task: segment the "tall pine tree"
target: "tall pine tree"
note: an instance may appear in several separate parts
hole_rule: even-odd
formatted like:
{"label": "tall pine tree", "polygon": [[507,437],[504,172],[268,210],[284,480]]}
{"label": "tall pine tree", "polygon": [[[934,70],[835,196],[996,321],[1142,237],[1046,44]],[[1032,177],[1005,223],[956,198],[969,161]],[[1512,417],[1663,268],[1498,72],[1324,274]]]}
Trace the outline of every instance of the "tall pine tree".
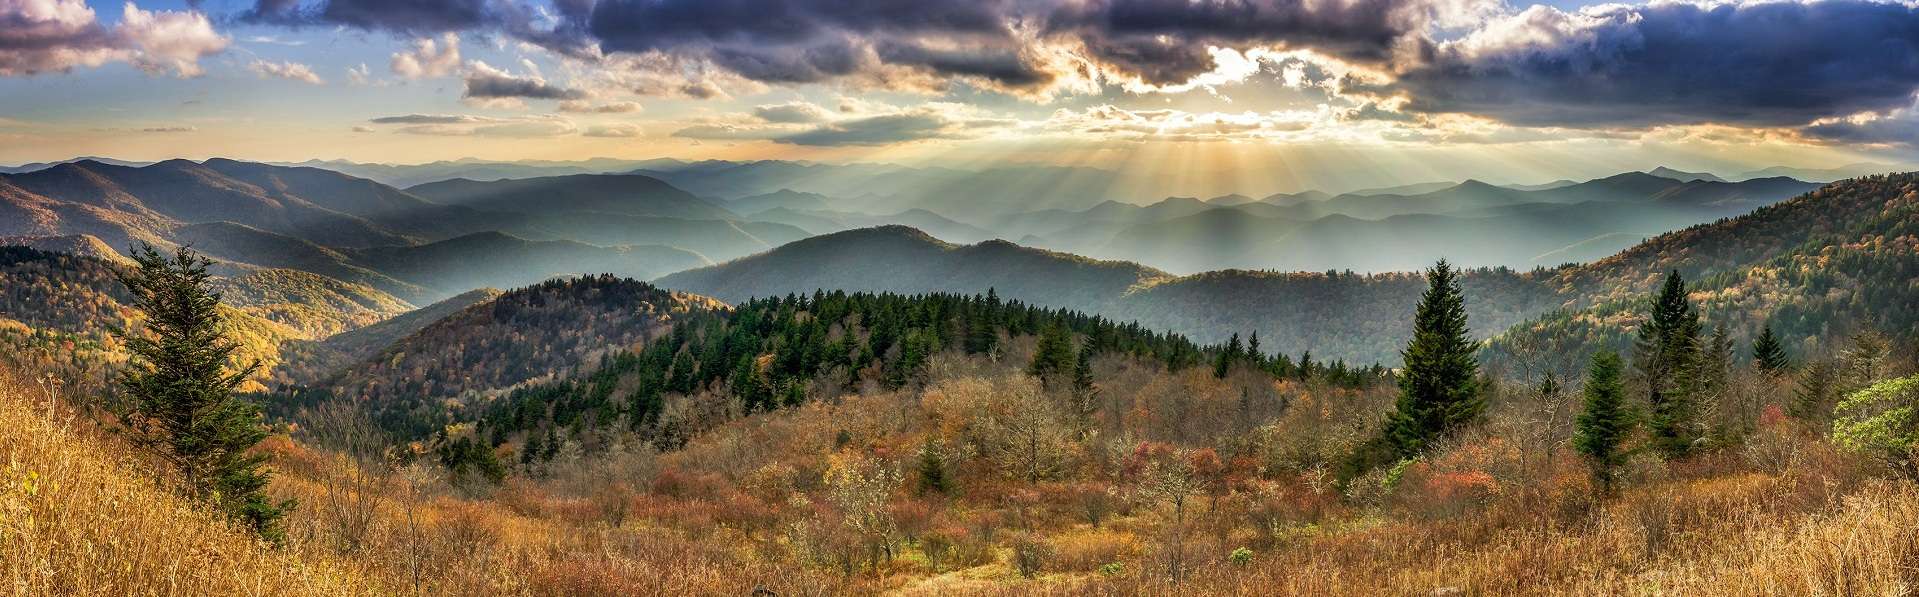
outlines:
{"label": "tall pine tree", "polygon": [[171,259],[146,244],[132,252],[138,267],[120,278],[133,295],[134,305],[146,314],[145,333],[124,335],[131,361],[118,380],[129,401],[123,417],[135,440],[155,453],[181,475],[185,489],[272,542],[283,538],[280,520],[293,505],[292,501],[272,503],[263,492],[271,473],[263,467],[267,456],[248,452],[268,435],[257,406],[234,396],[234,390],[259,368],[258,362],[238,368],[229,367],[238,345],[223,334],[218,293],[211,290],[207,268],[212,262],[181,247]]}
{"label": "tall pine tree", "polygon": [[1754,365],[1757,370],[1766,375],[1775,378],[1790,373],[1792,366],[1789,357],[1770,325],[1766,325],[1753,344],[1752,349]]}
{"label": "tall pine tree", "polygon": [[1385,429],[1386,438],[1401,458],[1414,458],[1439,437],[1479,417],[1485,405],[1478,383],[1478,364],[1474,356],[1478,344],[1470,339],[1463,296],[1455,270],[1443,259],[1427,272],[1429,287],[1416,309],[1413,338],[1403,352],[1404,368],[1399,377],[1400,390],[1395,412],[1389,415]]}
{"label": "tall pine tree", "polygon": [[1700,436],[1696,419],[1696,394],[1700,385],[1700,325],[1698,313],[1688,301],[1684,281],[1675,269],[1669,275],[1651,304],[1650,318],[1641,328],[1635,347],[1635,360],[1647,392],[1647,403],[1651,410],[1648,422],[1654,447],[1669,460],[1690,454]]}
{"label": "tall pine tree", "polygon": [[1574,448],[1587,459],[1595,480],[1599,484],[1602,493],[1611,493],[1615,482],[1617,469],[1625,464],[1627,453],[1621,446],[1633,427],[1633,418],[1625,402],[1625,394],[1621,379],[1622,362],[1616,353],[1608,351],[1594,355],[1583,390],[1584,402],[1582,411],[1575,421]]}

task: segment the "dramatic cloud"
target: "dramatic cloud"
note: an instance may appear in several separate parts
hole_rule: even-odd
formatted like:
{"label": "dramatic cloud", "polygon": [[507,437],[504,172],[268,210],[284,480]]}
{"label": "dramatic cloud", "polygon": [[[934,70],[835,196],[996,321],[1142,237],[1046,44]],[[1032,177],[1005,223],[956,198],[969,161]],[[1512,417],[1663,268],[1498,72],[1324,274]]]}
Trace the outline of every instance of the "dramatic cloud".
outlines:
{"label": "dramatic cloud", "polygon": [[390,65],[391,71],[405,79],[433,78],[446,76],[458,70],[461,64],[461,58],[459,48],[460,39],[456,33],[447,33],[437,38],[423,38],[413,41],[410,49],[392,55]]}
{"label": "dramatic cloud", "polygon": [[698,57],[749,80],[771,83],[806,83],[858,76],[878,79],[887,77],[877,71],[887,66],[925,70],[946,76],[969,77],[1010,85],[1033,85],[1051,80],[1023,61],[1013,26],[1014,0],[895,2],[824,0],[775,0],[760,2],[737,0],[603,0],[592,12],[589,30],[606,52],[665,53]]}
{"label": "dramatic cloud", "polygon": [[275,62],[256,59],[247,65],[247,69],[263,77],[269,77],[289,79],[315,85],[324,84],[324,80],[315,73],[306,65],[294,62]]}
{"label": "dramatic cloud", "polygon": [[471,66],[465,78],[464,98],[513,98],[559,100],[578,100],[586,95],[580,90],[551,85],[538,76],[517,76],[490,66],[483,62],[475,61]]}
{"label": "dramatic cloud", "polygon": [[1911,147],[1919,145],[1919,100],[1911,105],[1882,113],[1865,113],[1842,118],[1824,119],[1801,129],[1800,133],[1808,138],[1821,141],[1852,144],[1878,144]]}
{"label": "dramatic cloud", "polygon": [[110,29],[99,23],[93,10],[81,0],[0,0],[0,76],[30,75],[48,72],[65,72],[77,67],[94,67],[110,62],[127,62],[152,75],[170,71],[177,76],[190,77],[201,74],[199,59],[226,49],[231,39],[216,32],[207,17],[199,12],[145,11],[130,2],[123,6],[120,23]]}
{"label": "dramatic cloud", "polygon": [[877,57],[886,63],[922,67],[941,74],[978,77],[1011,87],[1020,88],[1049,83],[1056,77],[1016,49],[999,47],[957,48],[950,49],[929,47],[917,44],[888,41],[878,45],[876,49]]}
{"label": "dramatic cloud", "polygon": [[1570,14],[1542,5],[1491,23],[1463,38],[1437,46],[1429,62],[1401,74],[1398,89],[1410,95],[1412,111],[1474,113],[1518,125],[1637,126],[1668,124],[1721,123],[1754,126],[1788,126],[1866,111],[1880,111],[1908,104],[1919,85],[1919,6],[1844,0],[1781,2],[1705,5],[1666,3],[1643,6],[1603,5]]}
{"label": "dramatic cloud", "polygon": [[300,0],[258,0],[253,8],[240,16],[246,22],[295,26],[318,25],[341,25],[362,29],[421,35],[475,29],[490,22],[490,0],[327,0],[315,6],[304,6]]}
{"label": "dramatic cloud", "polygon": [[585,31],[585,20],[592,4],[590,0],[555,0],[552,6],[560,12],[555,16],[542,6],[508,0],[325,0],[315,5],[304,5],[301,0],[256,0],[254,7],[240,15],[241,22],[299,27],[314,26],[334,26],[415,36],[468,31],[498,32],[569,56],[594,57],[599,52]]}
{"label": "dramatic cloud", "polygon": [[1076,37],[1098,61],[1150,84],[1176,84],[1211,69],[1210,47],[1276,46],[1288,49],[1311,49],[1347,60],[1374,63],[1386,63],[1400,47],[1416,44],[1418,36],[1434,24],[1461,21],[1468,15],[1488,10],[1493,2],[1430,2],[1415,0],[1338,0],[1319,2],[1299,0],[1096,0],[1085,2],[1064,2],[1045,19],[1048,33]]}

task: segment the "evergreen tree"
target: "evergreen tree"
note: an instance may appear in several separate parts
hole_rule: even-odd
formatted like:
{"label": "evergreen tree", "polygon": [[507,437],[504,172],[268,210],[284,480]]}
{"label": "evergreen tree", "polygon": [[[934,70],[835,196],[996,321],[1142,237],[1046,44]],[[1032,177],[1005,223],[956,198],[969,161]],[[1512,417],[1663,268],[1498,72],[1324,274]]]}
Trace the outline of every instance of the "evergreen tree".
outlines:
{"label": "evergreen tree", "polygon": [[263,467],[267,456],[248,452],[268,435],[257,406],[234,396],[234,390],[259,368],[258,362],[234,369],[229,366],[238,345],[223,334],[218,294],[210,288],[209,260],[181,247],[171,259],[146,244],[132,253],[138,267],[120,278],[133,296],[133,304],[146,314],[145,333],[123,335],[131,361],[118,380],[129,402],[122,416],[136,441],[154,452],[182,476],[185,489],[270,541],[279,542],[284,536],[279,522],[294,502],[272,503],[263,492],[272,474]]}
{"label": "evergreen tree", "polygon": [[1607,351],[1595,355],[1588,373],[1584,388],[1584,407],[1576,420],[1574,448],[1587,458],[1591,470],[1603,493],[1612,493],[1617,469],[1625,464],[1627,453],[1622,448],[1622,443],[1630,433],[1633,425],[1632,417],[1625,403],[1624,391],[1620,377],[1622,365],[1617,353]]}
{"label": "evergreen tree", "polygon": [[1788,355],[1770,325],[1766,325],[1753,343],[1752,349],[1754,365],[1761,373],[1773,377],[1777,377],[1789,373],[1792,366]]}
{"label": "evergreen tree", "polygon": [[1819,361],[1810,364],[1800,372],[1796,385],[1792,401],[1788,408],[1789,414],[1816,428],[1823,428],[1830,422],[1833,409],[1839,399],[1839,377],[1836,368],[1829,362]]}
{"label": "evergreen tree", "polygon": [[1485,405],[1478,383],[1478,365],[1474,355],[1478,344],[1470,339],[1463,297],[1455,270],[1443,259],[1427,272],[1429,287],[1416,309],[1413,337],[1403,352],[1404,369],[1399,378],[1400,391],[1395,410],[1386,421],[1385,435],[1401,458],[1414,458],[1439,437],[1479,417]]}
{"label": "evergreen tree", "polygon": [[520,463],[523,469],[531,471],[535,465],[542,461],[545,449],[540,442],[540,435],[529,431],[525,443],[520,450]]}
{"label": "evergreen tree", "polygon": [[1668,276],[1651,305],[1651,317],[1642,327],[1635,345],[1635,359],[1647,391],[1647,402],[1651,410],[1648,425],[1653,437],[1653,445],[1668,459],[1680,458],[1690,453],[1700,435],[1695,415],[1696,393],[1699,389],[1700,325],[1697,312],[1687,299],[1684,281],[1675,269]]}
{"label": "evergreen tree", "polygon": [[1723,397],[1730,382],[1731,370],[1734,358],[1734,348],[1727,329],[1722,323],[1714,326],[1713,336],[1698,357],[1694,378],[1695,390],[1694,395],[1707,400]]}
{"label": "evergreen tree", "polygon": [[545,440],[542,445],[543,450],[540,455],[542,462],[550,462],[556,459],[563,445],[556,431],[556,425],[547,425],[545,432]]}
{"label": "evergreen tree", "polygon": [[1075,363],[1075,351],[1071,334],[1064,326],[1055,324],[1046,327],[1040,338],[1032,361],[1028,368],[1027,372],[1041,380],[1043,385],[1050,385],[1053,379],[1060,374],[1070,372]]}
{"label": "evergreen tree", "polygon": [[766,410],[772,407],[766,386],[760,373],[756,355],[749,354],[741,356],[728,380],[734,392],[748,411]]}
{"label": "evergreen tree", "polygon": [[923,330],[913,330],[908,333],[901,344],[901,354],[888,371],[887,384],[894,388],[901,388],[917,381],[931,353],[933,340],[930,333]]}
{"label": "evergreen tree", "polygon": [[969,320],[965,345],[965,350],[970,354],[991,354],[997,349],[999,341],[999,328],[994,307],[982,306],[977,311]]}
{"label": "evergreen tree", "polygon": [[1214,373],[1215,377],[1223,379],[1229,374],[1233,363],[1239,358],[1242,348],[1239,335],[1235,332],[1231,337],[1226,347],[1221,352],[1216,361]]}
{"label": "evergreen tree", "polygon": [[934,440],[928,440],[919,450],[917,467],[918,471],[918,492],[923,495],[927,493],[947,493],[951,488],[952,482],[947,473],[940,447]]}

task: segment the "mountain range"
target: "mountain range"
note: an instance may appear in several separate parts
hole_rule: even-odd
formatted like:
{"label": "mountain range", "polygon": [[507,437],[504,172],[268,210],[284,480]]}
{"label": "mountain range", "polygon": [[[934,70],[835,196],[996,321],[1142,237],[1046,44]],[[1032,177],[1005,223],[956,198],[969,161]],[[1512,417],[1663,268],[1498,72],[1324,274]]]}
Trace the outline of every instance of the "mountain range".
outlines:
{"label": "mountain range", "polygon": [[[664,178],[632,174],[570,174],[511,180],[441,180],[403,189],[330,170],[214,159],[134,165],[78,160],[0,177],[0,235],[7,243],[106,257],[136,241],[190,246],[214,258],[233,307],[251,316],[275,343],[317,342],[429,305],[472,304],[475,289],[524,287],[558,275],[612,274],[729,302],[824,289],[999,294],[1038,305],[1084,311],[1212,342],[1256,329],[1271,349],[1360,362],[1394,362],[1407,310],[1423,285],[1414,271],[1443,256],[1465,267],[1474,332],[1489,338],[1519,323],[1564,310],[1597,308],[1643,286],[1653,270],[1616,271],[1621,261],[1695,231],[1777,213],[1774,202],[1800,206],[1835,191],[1784,177],[1726,182],[1673,169],[1519,188],[1472,181],[1383,188],[1338,195],[1309,192],[1266,196],[1175,197],[1144,205],[1107,200],[1078,209],[997,206],[968,220],[918,208],[873,213],[840,196],[787,189],[726,199],[691,192]],[[727,183],[721,172],[768,179],[814,171],[819,165],[656,162],[645,165],[709,191]],[[1687,241],[1656,254],[1705,255],[1735,247],[1813,241],[1779,232]],[[328,353],[353,355],[403,334],[394,333]],[[1772,252],[1725,256],[1729,264],[1781,258]],[[326,369],[353,358],[335,357],[309,369]],[[1846,214],[1815,214],[1837,222]]]}

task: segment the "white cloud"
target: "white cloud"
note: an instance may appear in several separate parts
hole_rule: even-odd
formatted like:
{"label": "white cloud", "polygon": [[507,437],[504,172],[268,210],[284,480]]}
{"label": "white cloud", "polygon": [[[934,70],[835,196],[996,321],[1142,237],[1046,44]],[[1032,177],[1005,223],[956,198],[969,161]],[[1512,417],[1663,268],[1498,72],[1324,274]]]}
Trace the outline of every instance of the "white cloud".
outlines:
{"label": "white cloud", "polygon": [[93,10],[80,0],[0,0],[0,77],[69,71],[76,67],[94,67],[110,62],[126,62],[152,75],[171,71],[175,76],[192,77],[203,73],[198,63],[201,58],[223,51],[232,41],[214,30],[206,15],[196,11],[144,11],[130,1],[123,6],[121,22],[109,30],[98,21]]}
{"label": "white cloud", "polygon": [[348,84],[359,86],[372,85],[373,81],[370,69],[364,62],[355,67],[346,68]]}
{"label": "white cloud", "polygon": [[309,84],[318,85],[324,84],[324,80],[315,73],[306,65],[295,62],[275,62],[257,59],[247,65],[247,69],[263,77],[275,77],[304,82]]}
{"label": "white cloud", "polygon": [[461,66],[460,39],[456,33],[447,33],[439,38],[421,38],[414,41],[410,50],[392,54],[390,68],[396,75],[409,80],[415,79],[441,77],[456,73]]}

